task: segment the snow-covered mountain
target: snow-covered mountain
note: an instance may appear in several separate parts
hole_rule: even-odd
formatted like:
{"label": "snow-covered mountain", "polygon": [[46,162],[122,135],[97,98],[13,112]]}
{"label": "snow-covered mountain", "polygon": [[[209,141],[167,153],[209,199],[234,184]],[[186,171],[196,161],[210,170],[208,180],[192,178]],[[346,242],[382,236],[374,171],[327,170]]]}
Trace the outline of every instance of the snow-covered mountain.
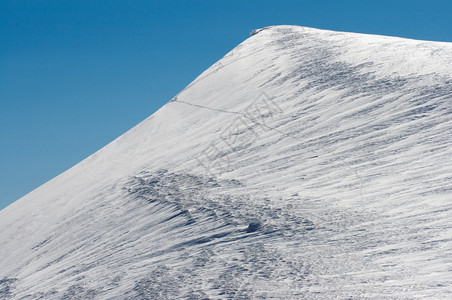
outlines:
{"label": "snow-covered mountain", "polygon": [[220,299],[452,299],[452,44],[371,35],[337,32],[294,26],[276,26],[260,29],[207,70],[157,112],[99,151],[0,212],[0,299]]}

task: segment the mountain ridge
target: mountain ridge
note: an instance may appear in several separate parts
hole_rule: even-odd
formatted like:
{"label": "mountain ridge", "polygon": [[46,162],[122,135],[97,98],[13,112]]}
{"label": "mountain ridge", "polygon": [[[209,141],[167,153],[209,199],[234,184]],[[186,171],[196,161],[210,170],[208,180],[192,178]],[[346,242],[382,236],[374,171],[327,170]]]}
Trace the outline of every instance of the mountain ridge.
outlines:
{"label": "mountain ridge", "polygon": [[430,297],[450,294],[450,246],[450,185],[451,119],[452,71],[447,63],[452,61],[452,44],[319,30],[305,27],[275,26],[262,29],[239,45],[199,76],[157,112],[96,153],[1,211],[0,247],[0,291],[8,289],[9,297],[58,299],[71,296],[105,299],[119,298],[296,298],[323,299],[327,298]]}

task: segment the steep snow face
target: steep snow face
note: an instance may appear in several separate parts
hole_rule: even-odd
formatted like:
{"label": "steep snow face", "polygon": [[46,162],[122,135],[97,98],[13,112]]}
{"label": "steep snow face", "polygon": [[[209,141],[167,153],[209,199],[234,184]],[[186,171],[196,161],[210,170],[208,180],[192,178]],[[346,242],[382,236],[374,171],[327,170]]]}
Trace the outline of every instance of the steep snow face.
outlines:
{"label": "steep snow face", "polygon": [[16,299],[63,299],[80,297],[84,299],[267,298],[289,299],[452,298],[452,161],[452,128],[451,109],[452,93],[452,44],[329,31],[293,26],[275,26],[259,30],[202,74],[156,113],[104,148],[0,212],[0,297]]}

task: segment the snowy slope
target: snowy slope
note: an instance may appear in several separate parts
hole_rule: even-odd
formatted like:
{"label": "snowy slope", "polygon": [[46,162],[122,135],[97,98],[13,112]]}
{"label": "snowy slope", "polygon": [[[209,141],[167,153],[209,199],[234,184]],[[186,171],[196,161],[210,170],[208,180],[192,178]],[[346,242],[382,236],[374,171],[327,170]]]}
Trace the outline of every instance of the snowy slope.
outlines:
{"label": "snowy slope", "polygon": [[452,66],[452,44],[329,31],[293,26],[276,26],[261,29],[207,70],[156,113],[93,155],[14,203],[0,212],[0,297],[8,299],[222,299],[452,299]]}

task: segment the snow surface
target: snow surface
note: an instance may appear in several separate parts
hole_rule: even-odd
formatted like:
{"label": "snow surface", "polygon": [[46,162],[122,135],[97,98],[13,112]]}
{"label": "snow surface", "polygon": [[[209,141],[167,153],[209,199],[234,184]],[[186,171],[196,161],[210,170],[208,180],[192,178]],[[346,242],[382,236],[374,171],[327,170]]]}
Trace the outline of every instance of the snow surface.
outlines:
{"label": "snow surface", "polygon": [[452,299],[452,111],[452,44],[321,30],[294,26],[274,26],[259,30],[207,70],[156,113],[96,153],[14,203],[0,212],[0,298],[13,299],[262,299]]}

